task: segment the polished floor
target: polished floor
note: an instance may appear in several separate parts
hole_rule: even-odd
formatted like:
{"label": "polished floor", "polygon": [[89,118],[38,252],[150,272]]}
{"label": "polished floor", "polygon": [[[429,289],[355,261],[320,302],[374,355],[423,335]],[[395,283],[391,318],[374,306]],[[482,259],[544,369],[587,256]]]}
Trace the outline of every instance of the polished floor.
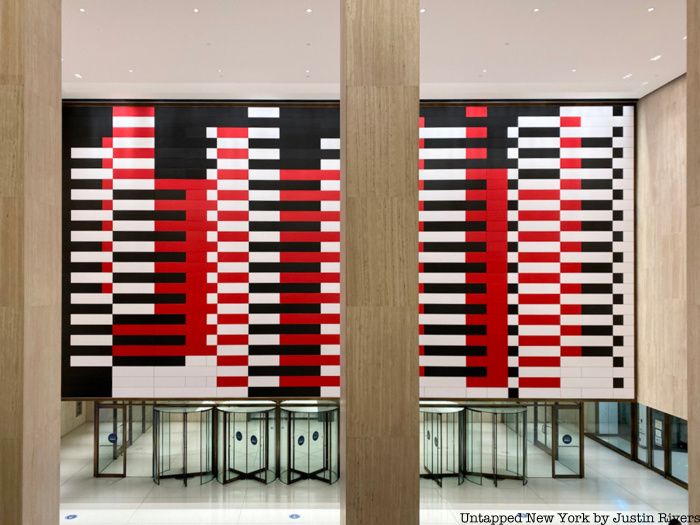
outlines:
{"label": "polished floor", "polygon": [[[62,439],[61,476],[61,507],[59,523],[116,525],[133,524],[226,524],[235,525],[297,523],[328,525],[339,523],[339,484],[329,486],[319,482],[307,481],[288,486],[278,482],[265,486],[254,482],[242,481],[223,486],[215,482],[201,485],[195,482],[185,488],[179,480],[165,480],[157,487],[149,477],[131,477],[124,479],[97,479],[92,476],[92,424],[78,428]],[[441,489],[431,480],[421,480],[421,524],[460,524],[460,511],[610,511],[687,513],[687,491],[587,438],[586,443],[586,478],[566,480],[532,477],[526,486],[516,481],[502,482],[497,489],[488,481],[480,486],[469,483],[457,486],[456,480],[448,480]],[[145,458],[151,451],[145,439],[142,444],[134,443],[134,462],[137,449]],[[130,473],[147,474],[144,469]]]}

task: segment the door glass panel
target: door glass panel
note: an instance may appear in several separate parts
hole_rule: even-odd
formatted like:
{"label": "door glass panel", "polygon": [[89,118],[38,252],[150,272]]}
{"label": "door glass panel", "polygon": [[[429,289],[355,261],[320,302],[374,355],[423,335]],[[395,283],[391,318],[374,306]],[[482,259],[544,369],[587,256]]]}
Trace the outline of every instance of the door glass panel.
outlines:
{"label": "door glass panel", "polygon": [[557,432],[556,453],[554,471],[554,476],[579,476],[581,472],[580,449],[581,445],[580,440],[580,408],[577,406],[556,406],[553,413],[557,418],[556,424]]}
{"label": "door glass panel", "polygon": [[521,430],[522,426],[520,422],[527,414],[519,413],[504,413],[506,437],[506,471],[510,474],[520,475],[521,473],[523,459],[522,448],[522,439],[524,439]]}
{"label": "door glass panel", "polygon": [[535,407],[536,417],[536,426],[534,430],[535,436],[535,444],[540,447],[545,449],[550,452],[552,447],[552,406],[541,403],[537,403]]}
{"label": "door glass panel", "polygon": [[216,416],[217,420],[216,447],[217,455],[216,453],[217,461],[216,469],[217,475],[217,481],[220,483],[226,483],[226,474],[228,469],[227,464],[228,460],[226,447],[227,443],[226,437],[228,434],[227,429],[229,412],[217,411]]}
{"label": "door glass panel", "polygon": [[203,484],[213,480],[214,476],[213,461],[213,410],[209,410],[193,414],[195,420],[195,424],[199,422],[199,461],[200,483]]}
{"label": "door glass panel", "polygon": [[466,413],[466,479],[471,482],[480,485],[482,484],[482,441],[481,437],[482,433],[482,413],[477,411],[467,410]]}
{"label": "door glass panel", "polygon": [[324,443],[326,440],[325,431],[326,433],[326,418],[327,414],[323,411],[316,414],[309,414],[309,429],[307,435],[308,445],[309,469],[309,473],[318,473],[326,469],[324,451]]}
{"label": "door glass panel", "polygon": [[116,405],[98,405],[96,419],[97,459],[96,472],[97,476],[125,476],[125,413],[124,406]]}

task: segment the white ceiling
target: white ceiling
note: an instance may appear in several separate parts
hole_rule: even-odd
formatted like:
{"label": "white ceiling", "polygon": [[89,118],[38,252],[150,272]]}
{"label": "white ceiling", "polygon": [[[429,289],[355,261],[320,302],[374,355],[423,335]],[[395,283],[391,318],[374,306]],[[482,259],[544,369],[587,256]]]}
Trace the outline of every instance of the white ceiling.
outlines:
{"label": "white ceiling", "polygon": [[[326,99],[339,97],[339,0],[63,0],[63,91],[66,98],[121,98]],[[421,98],[638,98],[686,72],[686,0],[422,0],[421,31]]]}

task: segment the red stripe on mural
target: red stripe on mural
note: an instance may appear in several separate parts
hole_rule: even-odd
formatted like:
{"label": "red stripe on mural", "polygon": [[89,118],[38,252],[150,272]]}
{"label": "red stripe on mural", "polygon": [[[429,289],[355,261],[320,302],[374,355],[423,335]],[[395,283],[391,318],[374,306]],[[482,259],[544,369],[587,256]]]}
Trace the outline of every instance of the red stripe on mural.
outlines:
{"label": "red stripe on mural", "polygon": [[560,148],[578,148],[582,147],[582,142],[581,138],[567,137],[561,137],[560,140]]}
{"label": "red stripe on mural", "polygon": [[248,149],[217,149],[217,159],[248,159]]}
{"label": "red stripe on mural", "polygon": [[466,138],[487,138],[487,127],[466,127]]}
{"label": "red stripe on mural", "polygon": [[561,366],[561,362],[560,357],[556,356],[534,356],[530,357],[527,356],[523,357],[519,357],[518,361],[520,366],[527,367],[557,367]]}
{"label": "red stripe on mural", "polygon": [[488,106],[466,106],[466,117],[470,117],[483,118],[488,116]]}
{"label": "red stripe on mural", "polygon": [[217,138],[248,138],[248,128],[220,127],[217,130]]}
{"label": "red stripe on mural", "polygon": [[560,242],[560,232],[555,231],[553,232],[518,232],[518,241],[523,242]]}
{"label": "red stripe on mural", "polygon": [[556,221],[560,220],[560,212],[555,210],[523,210],[518,212],[518,219],[521,221]]}
{"label": "red stripe on mural", "polygon": [[235,356],[217,356],[217,366],[248,366],[249,358],[247,355],[239,355]]}
{"label": "red stripe on mural", "polygon": [[340,355],[281,355],[279,360],[280,366],[339,366],[340,362]]}
{"label": "red stripe on mural", "polygon": [[229,377],[217,377],[217,387],[248,387],[248,377],[246,376],[233,377],[227,376]]}
{"label": "red stripe on mural", "polygon": [[581,127],[581,116],[564,116],[560,118],[560,127]]}
{"label": "red stripe on mural", "polygon": [[518,275],[518,283],[559,283],[559,273],[522,273]]}
{"label": "red stripe on mural", "polygon": [[155,116],[155,108],[151,106],[114,106],[112,109],[113,116],[118,117],[151,117]]}
{"label": "red stripe on mural", "polygon": [[155,129],[148,127],[114,127],[112,135],[116,138],[121,138],[125,137],[132,138],[151,138],[155,136]]}
{"label": "red stripe on mural", "polygon": [[155,150],[151,148],[113,148],[113,158],[122,158],[133,159],[137,158],[142,159],[154,159]]}
{"label": "red stripe on mural", "polygon": [[280,387],[324,387],[340,386],[340,377],[336,376],[328,376],[324,377],[318,376],[281,376],[279,379],[279,383]]}
{"label": "red stripe on mural", "polygon": [[285,313],[280,315],[280,324],[340,324],[340,314],[287,314]]}
{"label": "red stripe on mural", "polygon": [[560,169],[580,169],[582,165],[581,159],[575,158],[561,158],[560,161]]}
{"label": "red stripe on mural", "polygon": [[[466,273],[465,278],[466,282],[482,282],[486,284],[486,294],[467,294],[465,302],[469,304],[484,304],[487,310],[480,321],[486,326],[486,336],[478,335],[466,335],[466,345],[486,346],[487,352],[485,359],[486,377],[469,377],[464,380],[467,387],[483,387],[506,388],[508,384],[508,242],[507,234],[508,208],[507,170],[503,169],[473,170],[471,176],[478,175],[487,181],[487,188],[483,197],[486,201],[486,227],[483,238],[487,241],[487,255],[484,259],[486,271],[482,273]],[[466,361],[467,366],[479,366],[479,360],[470,356]],[[479,107],[474,116],[486,116],[487,107]],[[469,262],[475,260],[474,253],[465,253],[465,260]],[[472,232],[466,232],[464,238],[468,241],[475,237]],[[472,316],[465,316],[465,323],[470,323]]]}
{"label": "red stripe on mural", "polygon": [[560,377],[546,377],[542,378],[534,377],[519,377],[519,388],[560,388]]}

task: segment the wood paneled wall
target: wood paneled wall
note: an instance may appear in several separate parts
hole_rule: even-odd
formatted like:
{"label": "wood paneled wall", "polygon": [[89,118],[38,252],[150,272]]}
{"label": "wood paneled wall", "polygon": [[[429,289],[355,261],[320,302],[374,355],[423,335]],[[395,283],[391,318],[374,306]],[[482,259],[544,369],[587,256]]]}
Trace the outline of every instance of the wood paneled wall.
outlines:
{"label": "wood paneled wall", "polygon": [[419,0],[344,0],[342,5],[341,112],[342,167],[341,324],[341,432],[342,522],[353,525],[390,524],[415,525],[419,524],[419,481],[417,467],[419,446],[418,365],[418,222]]}
{"label": "wood paneled wall", "polygon": [[657,409],[687,419],[687,348],[686,231],[686,99],[687,83],[685,77],[681,77],[641,99],[637,109],[637,282],[637,397],[639,402]]}
{"label": "wood paneled wall", "polygon": [[688,299],[688,350],[687,357],[688,393],[689,513],[700,514],[700,331],[700,0],[687,0],[687,22],[688,26],[687,51],[688,68],[687,73],[687,163],[687,222],[688,226],[686,240],[688,268],[687,289]]}
{"label": "wood paneled wall", "polygon": [[18,525],[54,524],[58,519],[59,481],[60,407],[59,379],[60,375],[61,151],[60,0],[0,0],[0,422],[0,523]]}

